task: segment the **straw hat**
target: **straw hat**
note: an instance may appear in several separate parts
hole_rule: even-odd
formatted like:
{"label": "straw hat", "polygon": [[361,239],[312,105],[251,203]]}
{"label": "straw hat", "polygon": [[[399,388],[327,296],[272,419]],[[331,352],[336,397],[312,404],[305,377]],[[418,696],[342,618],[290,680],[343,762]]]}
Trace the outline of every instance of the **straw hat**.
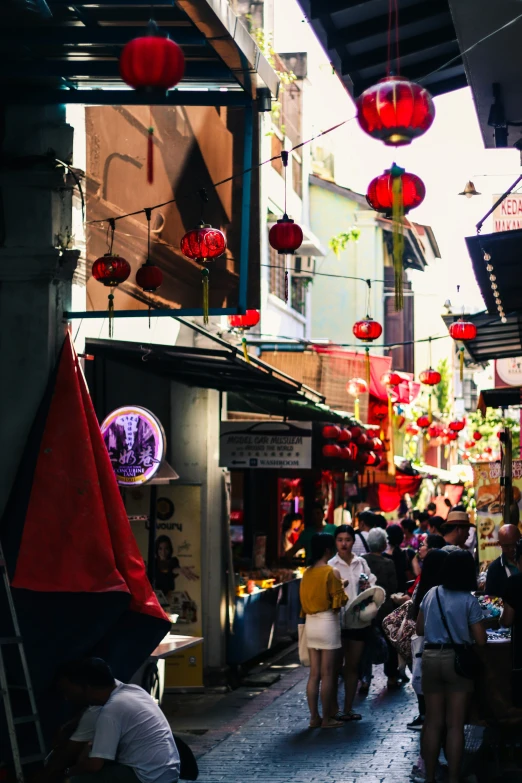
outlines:
{"label": "straw hat", "polygon": [[450,511],[444,523],[441,527],[442,531],[446,526],[462,526],[475,527],[475,524],[470,521],[470,517],[466,511],[458,509],[450,510]]}
{"label": "straw hat", "polygon": [[379,609],[386,600],[386,595],[384,589],[379,586],[375,586],[367,588],[363,591],[345,607],[342,627],[349,629],[361,629],[370,625],[377,615]]}

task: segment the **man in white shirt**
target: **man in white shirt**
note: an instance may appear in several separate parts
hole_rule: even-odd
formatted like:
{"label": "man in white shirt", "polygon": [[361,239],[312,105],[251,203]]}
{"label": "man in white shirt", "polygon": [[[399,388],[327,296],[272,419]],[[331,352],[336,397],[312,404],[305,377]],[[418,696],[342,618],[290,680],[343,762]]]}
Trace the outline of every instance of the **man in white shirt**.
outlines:
{"label": "man in white shirt", "polygon": [[82,661],[72,662],[63,666],[56,677],[56,682],[65,698],[75,704],[100,708],[98,713],[91,709],[86,711],[70,740],[76,742],[87,742],[94,726],[91,748],[70,768],[66,768],[63,773],[65,778],[77,778],[77,783],[177,783],[180,771],[180,759],[170,727],[160,708],[140,686],[122,684],[115,680],[108,665],[102,659],[92,658]]}
{"label": "man in white shirt", "polygon": [[355,542],[353,546],[352,553],[357,556],[362,556],[370,551],[367,542],[368,534],[370,530],[377,526],[376,514],[368,510],[366,510],[358,514],[359,527],[355,536]]}

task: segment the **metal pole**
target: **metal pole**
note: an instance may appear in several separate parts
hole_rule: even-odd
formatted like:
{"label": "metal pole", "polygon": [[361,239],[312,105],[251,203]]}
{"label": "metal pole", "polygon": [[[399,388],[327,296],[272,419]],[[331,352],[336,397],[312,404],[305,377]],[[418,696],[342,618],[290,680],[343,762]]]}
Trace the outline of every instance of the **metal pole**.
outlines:
{"label": "metal pole", "polygon": [[148,542],[148,549],[147,572],[149,580],[153,588],[155,587],[156,555],[155,549],[156,545],[157,519],[156,521],[157,505],[157,486],[153,484],[150,487],[150,500]]}
{"label": "metal pole", "polygon": [[501,195],[490,209],[476,225],[476,230],[479,235],[481,231],[483,226],[483,225],[486,220],[494,211],[505,199],[509,195],[511,194],[513,190],[516,186],[522,179],[522,175],[520,175],[510,187]]}
{"label": "metal pole", "polygon": [[253,107],[247,107],[244,112],[244,138],[243,167],[244,171],[241,210],[240,264],[239,269],[239,286],[238,309],[240,313],[245,313],[247,308],[248,286],[249,256],[251,193],[251,186],[252,174],[251,169],[253,161]]}

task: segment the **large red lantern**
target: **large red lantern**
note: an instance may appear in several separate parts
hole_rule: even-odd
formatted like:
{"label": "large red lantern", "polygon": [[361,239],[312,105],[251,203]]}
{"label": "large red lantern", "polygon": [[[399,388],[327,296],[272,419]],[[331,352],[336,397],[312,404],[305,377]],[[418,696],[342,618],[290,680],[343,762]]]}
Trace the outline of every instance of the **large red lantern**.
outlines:
{"label": "large red lantern", "polygon": [[209,271],[205,264],[213,261],[224,253],[227,247],[226,238],[223,232],[210,226],[209,224],[200,223],[197,227],[189,231],[182,237],[180,244],[181,252],[187,257],[198,262],[202,267],[203,305],[203,319],[205,324],[208,323],[209,303]]}
{"label": "large red lantern", "polygon": [[[394,166],[371,181],[368,187],[366,197],[369,206],[376,211],[391,217],[395,207],[398,191],[402,192],[402,213],[407,214],[409,210],[418,207],[425,198],[426,190],[423,181],[417,176]],[[402,173],[395,174],[395,169]]]}
{"label": "large red lantern", "polygon": [[374,138],[383,141],[386,146],[398,146],[410,144],[412,140],[422,135],[431,127],[435,114],[435,107],[430,94],[424,87],[399,76],[388,76],[363,92],[356,101],[358,122],[363,131]]}
{"label": "large red lantern", "polygon": [[380,337],[383,331],[383,328],[380,323],[376,321],[369,316],[364,319],[355,323],[352,330],[355,337],[365,342],[372,342]]}
{"label": "large red lantern", "polygon": [[249,329],[258,324],[260,320],[260,314],[258,310],[252,309],[246,311],[246,313],[239,315],[232,315],[228,316],[228,324],[230,328],[239,329]]}
{"label": "large red lantern", "polygon": [[454,420],[450,422],[449,423],[449,429],[453,431],[458,433],[464,429],[466,423],[465,420]]}
{"label": "large red lantern", "polygon": [[419,428],[423,429],[427,429],[430,425],[430,417],[427,415],[422,415],[417,419],[416,423]]}
{"label": "large red lantern", "polygon": [[419,379],[422,384],[429,386],[434,386],[441,382],[441,374],[435,370],[430,367],[426,370],[422,371],[419,375]]}
{"label": "large red lantern", "polygon": [[185,61],[181,48],[174,42],[167,37],[160,35],[157,25],[151,21],[146,35],[129,41],[122,50],[119,61],[119,68],[121,77],[124,82],[135,89],[148,90],[167,90],[177,85],[184,75]]}
{"label": "large red lantern", "polygon": [[303,232],[300,226],[285,213],[282,218],[273,224],[269,232],[269,244],[280,254],[293,254],[301,245],[303,241]]}
{"label": "large red lantern", "polygon": [[129,277],[131,270],[130,264],[123,258],[112,253],[108,253],[94,261],[92,268],[92,275],[94,279],[111,289],[108,298],[109,330],[109,337],[113,337],[114,295],[112,291],[121,283],[125,282]]}

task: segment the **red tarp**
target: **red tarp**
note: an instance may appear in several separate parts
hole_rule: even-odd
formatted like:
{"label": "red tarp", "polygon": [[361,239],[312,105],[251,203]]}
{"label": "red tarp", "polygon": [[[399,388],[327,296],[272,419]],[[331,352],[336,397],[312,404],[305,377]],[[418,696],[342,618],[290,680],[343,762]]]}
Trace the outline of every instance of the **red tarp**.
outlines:
{"label": "red tarp", "polygon": [[[390,371],[392,362],[391,357],[383,357],[370,354],[370,395],[382,400],[387,399],[386,391],[380,380],[383,374]],[[319,354],[326,354],[338,360],[345,360],[347,365],[347,376],[346,381],[350,380],[350,364],[357,365],[365,360],[365,355],[363,350],[357,353],[334,346],[324,346],[314,345],[312,349]],[[365,377],[363,373],[361,377]]]}

